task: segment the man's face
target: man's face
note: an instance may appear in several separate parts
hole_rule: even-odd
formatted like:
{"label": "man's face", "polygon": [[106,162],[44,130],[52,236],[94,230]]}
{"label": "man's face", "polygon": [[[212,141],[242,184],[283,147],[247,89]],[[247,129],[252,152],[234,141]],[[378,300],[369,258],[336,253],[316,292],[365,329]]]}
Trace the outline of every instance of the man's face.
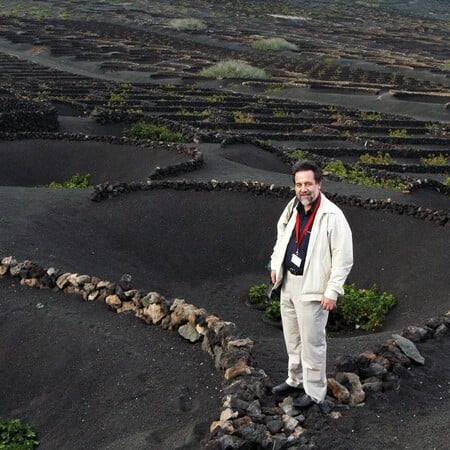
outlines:
{"label": "man's face", "polygon": [[314,200],[315,201],[319,194],[321,187],[321,182],[317,183],[314,178],[314,173],[311,169],[306,171],[297,171],[294,178],[295,182],[295,191],[296,195],[302,204],[308,208]]}

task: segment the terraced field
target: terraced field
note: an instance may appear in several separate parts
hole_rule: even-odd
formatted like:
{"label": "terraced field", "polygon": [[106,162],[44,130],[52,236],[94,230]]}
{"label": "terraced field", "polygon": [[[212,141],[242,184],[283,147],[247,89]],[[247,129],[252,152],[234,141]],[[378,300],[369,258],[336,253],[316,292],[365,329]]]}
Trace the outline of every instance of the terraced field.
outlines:
{"label": "terraced field", "polygon": [[[291,194],[290,166],[296,159],[313,158],[325,168],[324,191],[347,213],[354,232],[356,262],[351,281],[368,287],[374,283],[397,296],[399,302],[378,334],[353,333],[330,338],[329,370],[332,374],[336,357],[369,349],[404,327],[448,311],[448,249],[450,177],[450,57],[448,52],[449,12],[445,1],[407,2],[327,0],[295,2],[286,0],[213,2],[208,0],[154,1],[89,0],[0,1],[0,255],[35,260],[40,264],[116,280],[129,271],[138,290],[158,291],[169,298],[181,297],[237,325],[240,334],[254,338],[253,363],[275,383],[284,376],[285,362],[281,331],[263,322],[243,302],[249,285],[267,280],[266,265],[271,249],[276,218]],[[83,302],[67,304],[63,292],[28,291],[15,280],[1,277],[3,333],[8,351],[0,362],[1,377],[10,388],[0,402],[0,415],[16,414],[37,425],[43,448],[141,449],[262,448],[257,433],[210,432],[210,424],[219,417],[224,385],[208,355],[156,327],[140,327],[126,314],[110,318],[97,302],[90,317]],[[435,448],[444,445],[448,395],[442,391],[448,372],[448,339],[434,345],[422,343],[432,363],[410,378],[389,372],[393,379],[405,382],[405,391],[386,392],[368,400],[367,407],[343,412],[341,422],[322,410],[305,411],[304,436],[270,435],[270,448],[398,448],[409,447]],[[203,70],[223,61],[243,62],[266,73],[263,79],[246,76],[204,76]],[[182,136],[181,143],[125,137],[128,129],[142,121]],[[91,189],[51,189],[48,184],[66,182],[73,174],[89,175]],[[290,46],[265,51],[257,45],[275,38]],[[399,430],[393,427],[407,410]],[[262,397],[272,408],[274,399]],[[45,305],[35,315],[36,304]]]}

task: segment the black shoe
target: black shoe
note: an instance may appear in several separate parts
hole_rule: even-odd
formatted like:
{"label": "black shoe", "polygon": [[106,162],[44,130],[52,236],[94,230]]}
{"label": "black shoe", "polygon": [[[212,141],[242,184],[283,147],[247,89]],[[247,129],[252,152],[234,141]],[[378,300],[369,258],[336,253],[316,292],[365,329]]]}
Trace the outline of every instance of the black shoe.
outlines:
{"label": "black shoe", "polygon": [[301,387],[295,387],[291,386],[285,382],[282,383],[272,388],[272,393],[275,394],[282,394],[290,392],[297,391],[301,389]]}
{"label": "black shoe", "polygon": [[305,393],[304,395],[293,400],[293,407],[298,409],[302,409],[307,408],[311,406],[316,403],[309,395]]}

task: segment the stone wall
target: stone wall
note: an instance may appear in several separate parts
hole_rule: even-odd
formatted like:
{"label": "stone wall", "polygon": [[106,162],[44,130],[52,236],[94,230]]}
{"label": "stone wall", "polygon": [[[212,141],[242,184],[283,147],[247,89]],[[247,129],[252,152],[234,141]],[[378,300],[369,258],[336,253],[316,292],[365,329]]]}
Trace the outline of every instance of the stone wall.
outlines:
{"label": "stone wall", "polygon": [[181,132],[186,140],[192,141],[195,140],[199,132],[198,129],[190,125],[173,120],[142,112],[132,112],[96,107],[96,109],[92,112],[91,117],[101,124],[118,123],[126,123],[130,124],[138,122],[146,122],[159,125],[163,125],[172,131],[177,132]]}
{"label": "stone wall", "polygon": [[56,131],[59,127],[57,111],[54,107],[46,103],[13,98],[0,97],[0,133],[12,133],[24,131]]}
{"label": "stone wall", "polygon": [[[393,164],[385,165],[363,164],[358,162],[354,165],[365,172],[369,176],[373,177],[376,181],[381,182],[388,180],[399,181],[403,182],[407,186],[404,190],[405,194],[416,190],[426,188],[432,189],[445,195],[450,197],[450,186],[444,184],[436,180],[427,178],[415,178],[397,173],[397,171],[406,172],[411,168],[410,172],[419,173],[434,173],[445,174],[449,173],[449,166],[436,166],[432,168],[422,165],[401,165]],[[253,143],[259,146],[265,150],[276,154],[284,162],[291,167],[297,159],[291,157],[291,152],[278,148],[267,142],[257,140]],[[329,151],[329,156],[317,155],[312,148],[309,152],[305,152],[307,157],[319,162],[323,168],[334,159],[332,156],[337,156],[334,149]],[[325,175],[329,180],[342,181],[342,178],[336,175],[330,173]]]}
{"label": "stone wall", "polygon": [[[0,133],[0,138],[7,140],[39,139],[48,140],[61,140],[103,142],[115,145],[131,145],[144,148],[153,148],[157,147],[168,151],[174,151],[188,155],[191,159],[175,165],[164,167],[157,167],[148,178],[154,180],[195,170],[201,167],[203,163],[203,155],[194,147],[189,146],[188,144],[153,141],[149,139],[133,139],[125,137],[105,136],[94,136],[83,134],[74,134],[39,132]],[[130,183],[126,188],[131,191],[136,190],[135,186],[139,183]]]}
{"label": "stone wall", "polygon": [[[291,187],[270,185],[254,181],[229,181],[221,182],[214,180],[204,182],[183,180],[175,181],[163,181],[157,182],[150,180],[144,182],[126,183],[105,183],[97,185],[91,195],[91,200],[98,202],[123,194],[139,191],[148,191],[158,189],[193,190],[219,191],[223,190],[228,191],[247,192],[254,195],[274,196],[289,199],[295,194]],[[388,200],[363,199],[355,195],[348,196],[323,192],[326,196],[338,205],[346,205],[374,210],[382,210],[392,213],[411,216],[419,219],[432,222],[445,227],[449,221],[450,213],[442,210],[434,210],[415,205],[401,204]]]}

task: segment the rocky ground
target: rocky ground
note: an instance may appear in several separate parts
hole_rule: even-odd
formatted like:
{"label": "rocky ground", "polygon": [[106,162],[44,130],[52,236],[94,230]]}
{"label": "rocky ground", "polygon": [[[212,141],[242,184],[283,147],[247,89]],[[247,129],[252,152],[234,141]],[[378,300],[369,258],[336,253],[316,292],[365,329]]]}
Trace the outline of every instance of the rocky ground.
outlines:
{"label": "rocky ground", "polygon": [[[262,321],[260,313],[244,305],[248,286],[269,280],[266,266],[275,237],[275,223],[287,199],[226,190],[179,190],[172,188],[133,192],[100,202],[90,201],[91,189],[57,190],[37,186],[64,180],[75,173],[90,173],[92,183],[144,182],[160,168],[179,167],[192,159],[191,146],[202,152],[202,163],[192,171],[165,175],[165,179],[257,181],[278,186],[290,186],[289,157],[293,150],[306,150],[315,159],[342,157],[353,163],[362,152],[390,151],[397,161],[389,176],[409,176],[416,186],[407,193],[384,187],[359,186],[328,177],[323,186],[327,193],[393,202],[408,207],[448,214],[447,168],[434,171],[418,164],[421,156],[448,152],[448,81],[442,69],[441,21],[428,17],[402,15],[394,21],[383,11],[353,9],[351,19],[356,25],[363,11],[375,21],[384,20],[384,35],[373,41],[370,20],[355,42],[342,32],[337,39],[327,27],[317,34],[308,64],[302,63],[306,54],[271,55],[249,51],[249,32],[261,31],[270,11],[254,12],[258,2],[249,2],[237,17],[225,16],[206,1],[188,3],[209,25],[207,49],[201,34],[174,32],[163,21],[181,14],[170,6],[146,14],[111,3],[103,16],[104,30],[85,21],[85,14],[97,15],[107,3],[80,1],[70,20],[2,15],[0,31],[1,96],[7,99],[26,94],[33,102],[45,100],[56,108],[59,131],[35,129],[22,112],[4,110],[0,148],[0,256],[14,255],[19,261],[29,259],[41,265],[118,282],[124,273],[131,274],[134,288],[159,292],[168,299],[180,298],[236,324],[240,336],[254,339],[253,364],[267,373],[269,385],[284,380],[286,360],[281,330]],[[36,428],[43,449],[198,449],[221,412],[225,381],[209,355],[174,332],[145,324],[131,313],[115,314],[102,302],[84,302],[82,296],[22,286],[17,278],[0,277],[2,353],[0,365],[1,417],[19,417]],[[379,332],[335,334],[329,337],[328,372],[335,375],[337,358],[372,350],[408,326],[448,312],[449,222],[424,220],[409,215],[344,204],[343,208],[354,232],[355,264],[349,280],[363,287],[375,284],[396,296],[398,303]],[[334,416],[315,407],[305,413],[304,434],[296,448],[446,449],[449,418],[450,369],[448,336],[417,343],[426,365],[413,364],[381,392],[367,397],[365,403],[348,409],[336,407]],[[275,79],[267,84],[241,81],[200,80],[194,73],[213,59],[243,55],[251,62],[273,68]],[[167,123],[188,133],[191,141],[178,147],[152,143],[147,145],[119,139],[132,114]],[[300,33],[292,19],[273,19],[272,30],[305,46],[307,33],[325,20],[314,12]],[[326,48],[341,52],[341,62],[358,53],[354,71],[331,69],[317,56]],[[398,21],[417,31],[416,58],[408,54]],[[241,125],[232,118],[238,109],[252,115],[255,121]],[[51,7],[60,14],[73,7],[72,2],[51,1]],[[324,11],[339,23],[346,21],[338,7]],[[422,93],[402,101],[394,91]],[[388,132],[407,128],[407,137],[394,137]],[[269,93],[267,88],[290,84],[291,88]],[[155,60],[140,61],[137,56],[153,52]],[[381,43],[394,42],[393,49],[387,54]],[[301,15],[301,11],[285,9],[284,13]]]}

